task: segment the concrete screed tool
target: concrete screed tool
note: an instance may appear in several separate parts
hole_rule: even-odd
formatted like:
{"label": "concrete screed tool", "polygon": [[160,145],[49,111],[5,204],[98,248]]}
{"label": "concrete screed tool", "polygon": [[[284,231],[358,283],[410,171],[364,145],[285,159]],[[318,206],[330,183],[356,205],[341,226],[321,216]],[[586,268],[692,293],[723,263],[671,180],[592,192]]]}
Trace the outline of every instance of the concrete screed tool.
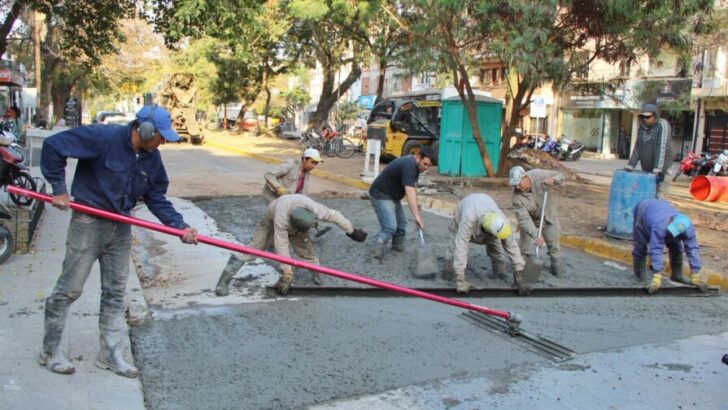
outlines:
{"label": "concrete screed tool", "polygon": [[[466,302],[437,295],[362,276],[340,271],[244,246],[202,235],[197,235],[198,242],[237,252],[245,253],[297,267],[307,269],[343,279],[385,289],[390,291],[434,301],[468,310],[467,317],[489,330],[505,335],[552,359],[559,361],[574,357],[576,353],[553,342],[543,343],[543,338],[531,334],[519,328],[523,318],[516,313],[499,310],[472,304]],[[70,202],[69,207],[74,210],[103,218],[152,230],[181,238],[186,232],[180,229],[170,227],[144,220],[122,215],[81,204]],[[12,186],[7,186],[8,192],[52,204],[52,196]]]}
{"label": "concrete screed tool", "polygon": [[[523,277],[526,283],[535,283],[540,277],[543,267],[543,262],[539,257],[539,246],[535,245],[535,257],[531,254],[526,262],[524,269]],[[548,191],[544,191],[544,197],[541,210],[541,214],[538,234],[537,239],[541,238],[544,221],[544,215],[548,197]]]}

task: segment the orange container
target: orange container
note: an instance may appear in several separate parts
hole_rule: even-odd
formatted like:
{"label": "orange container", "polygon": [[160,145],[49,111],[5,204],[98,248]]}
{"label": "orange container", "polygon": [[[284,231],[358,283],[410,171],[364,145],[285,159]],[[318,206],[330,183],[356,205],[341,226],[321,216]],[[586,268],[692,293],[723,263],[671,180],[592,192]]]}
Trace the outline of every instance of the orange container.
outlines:
{"label": "orange container", "polygon": [[704,176],[700,175],[695,177],[690,184],[690,193],[695,200],[711,202],[728,202],[728,177]]}

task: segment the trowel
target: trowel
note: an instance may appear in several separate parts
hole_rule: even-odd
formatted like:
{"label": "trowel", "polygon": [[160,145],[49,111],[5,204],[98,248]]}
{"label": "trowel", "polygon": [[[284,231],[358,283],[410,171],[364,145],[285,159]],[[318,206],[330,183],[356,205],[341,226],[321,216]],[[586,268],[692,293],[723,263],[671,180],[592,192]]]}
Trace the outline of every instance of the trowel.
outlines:
{"label": "trowel", "polygon": [[[523,278],[527,284],[535,283],[540,277],[543,267],[544,262],[539,257],[539,246],[536,244],[535,255],[530,255],[526,262],[523,274]],[[541,238],[544,221],[545,208],[547,203],[548,191],[545,191],[542,207],[538,234],[537,238]]]}

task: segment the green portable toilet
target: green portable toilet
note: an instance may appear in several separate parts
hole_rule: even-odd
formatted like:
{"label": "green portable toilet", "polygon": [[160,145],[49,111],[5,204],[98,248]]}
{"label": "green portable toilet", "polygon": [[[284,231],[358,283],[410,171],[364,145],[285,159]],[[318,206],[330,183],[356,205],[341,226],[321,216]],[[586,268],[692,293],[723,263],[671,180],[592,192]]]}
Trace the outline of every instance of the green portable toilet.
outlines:
{"label": "green portable toilet", "polygon": [[[477,146],[473,137],[471,124],[464,106],[459,97],[455,96],[442,100],[440,137],[438,167],[438,172],[443,175],[474,177],[486,176],[486,172]],[[496,172],[498,168],[501,138],[502,102],[497,99],[481,95],[475,95],[477,120],[485,144]]]}

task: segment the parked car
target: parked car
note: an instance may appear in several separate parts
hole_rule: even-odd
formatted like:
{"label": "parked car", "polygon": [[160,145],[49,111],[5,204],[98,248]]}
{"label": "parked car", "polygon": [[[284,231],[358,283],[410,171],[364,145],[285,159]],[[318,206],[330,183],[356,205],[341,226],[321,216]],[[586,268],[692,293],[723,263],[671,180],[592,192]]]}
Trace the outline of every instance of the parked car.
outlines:
{"label": "parked car", "polygon": [[118,124],[125,125],[134,120],[136,116],[117,111],[98,111],[94,117],[92,123],[109,124]]}

